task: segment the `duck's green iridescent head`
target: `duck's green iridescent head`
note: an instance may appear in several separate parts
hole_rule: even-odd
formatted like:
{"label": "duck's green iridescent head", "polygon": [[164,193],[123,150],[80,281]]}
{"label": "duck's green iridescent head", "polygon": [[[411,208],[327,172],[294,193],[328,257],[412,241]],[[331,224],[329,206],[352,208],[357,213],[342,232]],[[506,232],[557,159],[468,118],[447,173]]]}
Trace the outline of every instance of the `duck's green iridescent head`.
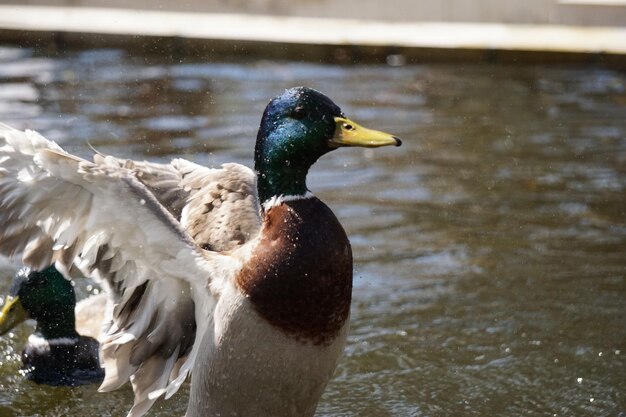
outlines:
{"label": "duck's green iridescent head", "polygon": [[31,318],[37,321],[38,329],[46,338],[71,336],[75,335],[74,324],[75,293],[72,285],[53,265],[41,271],[35,271],[28,268],[22,268],[15,276],[10,290],[10,294],[6,297],[3,309],[0,313],[0,335],[4,334],[25,320]]}
{"label": "duck's green iridescent head", "polygon": [[306,87],[296,87],[287,90],[272,100],[265,109],[257,137],[255,152],[255,169],[258,175],[259,201],[264,202],[273,196],[286,195],[302,195],[307,192],[306,176],[310,167],[323,155],[341,146],[379,147],[393,145],[398,146],[402,143],[399,138],[386,133],[367,129],[358,125],[344,116],[340,108],[322,93]]}

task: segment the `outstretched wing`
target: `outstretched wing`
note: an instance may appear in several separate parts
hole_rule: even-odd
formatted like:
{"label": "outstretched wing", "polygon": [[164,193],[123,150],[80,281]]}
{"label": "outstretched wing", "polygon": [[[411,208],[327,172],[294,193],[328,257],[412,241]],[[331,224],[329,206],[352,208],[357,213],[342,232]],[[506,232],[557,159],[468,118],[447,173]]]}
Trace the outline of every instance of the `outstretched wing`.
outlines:
{"label": "outstretched wing", "polygon": [[[201,171],[216,176],[230,175],[238,169],[210,170],[180,159],[171,166],[124,162],[113,159],[89,162],[65,153],[60,147],[32,131],[21,132],[0,124],[0,253],[14,257],[21,256],[24,263],[34,268],[42,268],[55,261],[68,267],[73,261],[85,272],[104,281],[110,292],[113,306],[109,313],[112,323],[102,347],[107,376],[101,390],[116,389],[130,378],[135,391],[135,404],[129,415],[142,415],[166,389],[170,395],[178,388],[192,367],[199,344],[193,344],[195,338],[199,340],[209,324],[219,285],[238,266],[236,261],[218,253],[202,250],[175,217],[181,217],[192,223],[197,220],[186,215],[179,199],[200,201],[201,187],[194,188],[191,180],[184,181],[188,175],[203,183]],[[237,189],[241,191],[255,185],[248,174]],[[249,209],[253,211],[256,203],[253,195],[232,199],[253,201]],[[230,193],[221,193],[215,198],[224,202]],[[197,330],[195,317],[202,317],[202,325]],[[218,248],[221,244],[209,240],[208,246]]]}
{"label": "outstretched wing", "polygon": [[[206,250],[222,252],[235,249],[258,234],[261,222],[256,192],[256,177],[249,168],[236,164],[226,164],[220,169],[210,169],[182,159],[175,159],[169,164],[141,162],[101,155],[96,155],[93,162],[108,169],[128,169],[182,225],[198,246]],[[131,379],[135,393],[135,405],[129,415],[141,415],[150,408],[158,396],[167,392],[167,399],[177,391],[194,362],[195,351],[188,357],[196,332],[195,315],[204,319],[209,326],[209,313],[200,311],[194,315],[193,302],[189,288],[172,281],[151,280],[143,287],[137,288],[128,302],[120,303],[113,313],[116,323],[130,323],[150,321],[152,325],[147,328],[131,343],[125,343],[124,352],[114,343],[104,343],[103,356],[106,368],[106,378],[100,390],[108,391],[116,389],[127,380],[131,372],[135,372]],[[187,307],[167,312],[168,318],[155,318],[151,302],[160,301],[163,294],[178,294],[179,304]],[[179,341],[180,347],[175,362],[172,350],[172,341]],[[129,364],[142,363],[144,372],[136,372]],[[113,324],[111,342],[120,331],[120,325]],[[137,316],[145,316],[149,319],[138,320]],[[106,281],[113,282],[117,281],[110,276]],[[117,293],[116,288],[110,288],[113,294]],[[146,335],[150,336],[150,342],[146,341]],[[177,323],[173,327],[166,323]]]}

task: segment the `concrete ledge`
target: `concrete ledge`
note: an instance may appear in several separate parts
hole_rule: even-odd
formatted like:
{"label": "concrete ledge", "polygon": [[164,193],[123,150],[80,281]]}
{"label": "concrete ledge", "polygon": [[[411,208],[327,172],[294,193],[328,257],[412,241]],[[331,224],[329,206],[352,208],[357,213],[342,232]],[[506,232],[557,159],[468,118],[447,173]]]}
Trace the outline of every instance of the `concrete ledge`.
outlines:
{"label": "concrete ledge", "polygon": [[230,55],[246,55],[314,60],[349,62],[384,62],[392,55],[391,63],[418,62],[433,60],[511,62],[602,62],[623,67],[626,60],[626,29],[558,26],[452,23],[389,23],[356,20],[232,15],[129,10],[125,9],[40,7],[36,6],[0,6],[0,42],[14,42],[42,47],[59,46],[112,46],[139,47],[146,51],[160,52],[164,50],[182,54],[200,50]]}

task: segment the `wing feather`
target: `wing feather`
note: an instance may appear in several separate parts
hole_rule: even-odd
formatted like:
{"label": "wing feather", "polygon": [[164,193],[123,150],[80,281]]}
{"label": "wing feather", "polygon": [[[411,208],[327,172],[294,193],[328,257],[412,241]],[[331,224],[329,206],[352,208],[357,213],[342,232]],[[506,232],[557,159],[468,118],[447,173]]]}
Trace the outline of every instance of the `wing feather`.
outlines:
{"label": "wing feather", "polygon": [[[220,251],[235,249],[256,234],[260,225],[253,172],[235,164],[212,170],[178,158],[169,165],[130,161],[97,154],[91,162],[66,153],[59,146],[33,131],[21,132],[0,123],[0,253],[13,257],[21,257],[24,263],[40,269],[56,261],[68,270],[73,262],[85,273],[100,281],[109,294],[111,306],[107,312],[108,329],[101,346],[106,376],[100,390],[107,391],[117,388],[130,380],[135,392],[135,403],[128,416],[139,416],[146,412],[158,397],[175,393],[190,371],[200,346],[193,342],[210,329],[217,295],[215,282],[226,279],[239,264],[224,254],[201,249]],[[243,221],[231,230],[224,230],[234,224],[239,215]],[[204,232],[200,216],[205,216]]]}

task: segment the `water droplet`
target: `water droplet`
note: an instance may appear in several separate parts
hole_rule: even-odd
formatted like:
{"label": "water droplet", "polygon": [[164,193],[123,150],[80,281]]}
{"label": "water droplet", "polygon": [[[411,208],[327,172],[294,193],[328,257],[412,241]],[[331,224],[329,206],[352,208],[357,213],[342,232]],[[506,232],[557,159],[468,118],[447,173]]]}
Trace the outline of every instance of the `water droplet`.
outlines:
{"label": "water droplet", "polygon": [[139,203],[142,205],[145,205],[146,202],[145,199],[140,199]]}
{"label": "water droplet", "polygon": [[581,384],[583,380],[584,379],[580,377],[578,378],[577,379],[577,383],[580,384]]}

